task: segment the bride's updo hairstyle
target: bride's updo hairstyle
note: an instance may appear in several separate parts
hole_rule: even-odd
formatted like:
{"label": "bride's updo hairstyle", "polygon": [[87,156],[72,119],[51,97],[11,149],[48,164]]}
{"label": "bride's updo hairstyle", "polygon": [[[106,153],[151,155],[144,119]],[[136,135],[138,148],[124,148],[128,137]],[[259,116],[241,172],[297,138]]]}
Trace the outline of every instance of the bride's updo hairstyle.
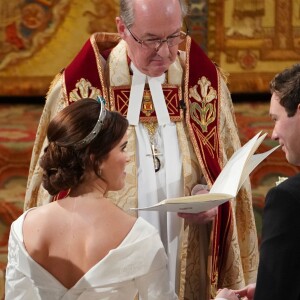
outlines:
{"label": "bride's updo hairstyle", "polygon": [[66,107],[57,114],[51,121],[47,130],[48,146],[44,149],[44,153],[40,161],[40,165],[43,170],[43,187],[48,191],[50,195],[55,195],[62,191],[64,191],[76,186],[83,181],[85,173],[94,170],[95,174],[100,177],[100,166],[103,160],[107,158],[109,152],[118,144],[125,134],[128,127],[128,121],[121,115],[117,112],[111,112],[105,109],[105,104],[104,99],[98,97],[98,101],[90,98],[85,98],[77,101]]}

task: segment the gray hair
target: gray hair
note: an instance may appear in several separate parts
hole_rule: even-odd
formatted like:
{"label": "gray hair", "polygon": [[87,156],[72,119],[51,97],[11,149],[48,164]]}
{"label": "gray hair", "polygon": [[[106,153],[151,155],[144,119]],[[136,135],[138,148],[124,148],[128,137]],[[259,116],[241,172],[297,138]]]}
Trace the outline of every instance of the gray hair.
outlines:
{"label": "gray hair", "polygon": [[[123,21],[128,28],[132,28],[131,27],[134,23],[134,15],[133,2],[136,0],[120,0],[120,16]],[[187,4],[185,0],[178,0],[180,4],[182,15],[182,19],[186,17],[189,9]]]}
{"label": "gray hair", "polygon": [[297,108],[300,103],[300,64],[296,64],[289,68],[279,73],[271,80],[270,85],[270,90],[272,94],[276,93],[279,98],[279,103],[284,107],[286,111],[288,116],[291,117],[295,115]]}

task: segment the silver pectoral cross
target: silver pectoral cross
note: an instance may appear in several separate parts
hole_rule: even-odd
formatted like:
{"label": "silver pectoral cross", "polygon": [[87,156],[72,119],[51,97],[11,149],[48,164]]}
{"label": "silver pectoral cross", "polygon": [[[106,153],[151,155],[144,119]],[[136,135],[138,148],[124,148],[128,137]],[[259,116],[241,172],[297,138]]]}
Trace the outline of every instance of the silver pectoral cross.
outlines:
{"label": "silver pectoral cross", "polygon": [[161,162],[159,158],[158,157],[158,156],[162,156],[164,154],[159,153],[153,144],[151,144],[151,150],[152,154],[147,154],[147,156],[152,156],[155,170],[155,172],[158,172],[160,170],[161,166]]}

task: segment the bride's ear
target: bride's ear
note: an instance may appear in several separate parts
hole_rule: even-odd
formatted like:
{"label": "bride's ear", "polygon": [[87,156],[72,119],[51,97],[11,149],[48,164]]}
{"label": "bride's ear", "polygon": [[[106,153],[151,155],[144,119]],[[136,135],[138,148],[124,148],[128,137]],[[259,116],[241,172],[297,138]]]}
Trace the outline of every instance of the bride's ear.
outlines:
{"label": "bride's ear", "polygon": [[300,102],[297,107],[296,113],[300,119]]}

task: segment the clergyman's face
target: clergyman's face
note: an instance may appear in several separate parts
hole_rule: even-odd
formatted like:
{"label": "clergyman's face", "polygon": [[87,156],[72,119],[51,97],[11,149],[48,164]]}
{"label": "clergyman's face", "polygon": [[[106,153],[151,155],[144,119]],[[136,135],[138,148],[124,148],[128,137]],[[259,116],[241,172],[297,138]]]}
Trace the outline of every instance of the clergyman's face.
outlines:
{"label": "clergyman's face", "polygon": [[[141,40],[156,39],[164,39],[180,32],[182,24],[181,11],[178,0],[164,1],[150,0],[152,1],[136,0],[134,6],[135,16],[134,23],[130,29],[130,30],[134,36]],[[176,59],[178,49],[178,45],[170,47],[164,42],[158,50],[143,48],[141,46],[132,36],[121,19],[117,17],[117,25],[120,35],[126,42],[128,46],[128,54],[131,60],[138,69],[143,73],[149,76],[154,77],[162,75]]]}
{"label": "clergyman's face", "polygon": [[299,140],[300,132],[300,105],[299,105],[295,115],[289,118],[285,109],[279,102],[280,99],[276,93],[273,93],[271,99],[269,112],[271,117],[274,122],[274,126],[272,134],[272,139],[277,140],[281,146],[286,156],[288,162],[294,165],[300,166],[300,144]]}

